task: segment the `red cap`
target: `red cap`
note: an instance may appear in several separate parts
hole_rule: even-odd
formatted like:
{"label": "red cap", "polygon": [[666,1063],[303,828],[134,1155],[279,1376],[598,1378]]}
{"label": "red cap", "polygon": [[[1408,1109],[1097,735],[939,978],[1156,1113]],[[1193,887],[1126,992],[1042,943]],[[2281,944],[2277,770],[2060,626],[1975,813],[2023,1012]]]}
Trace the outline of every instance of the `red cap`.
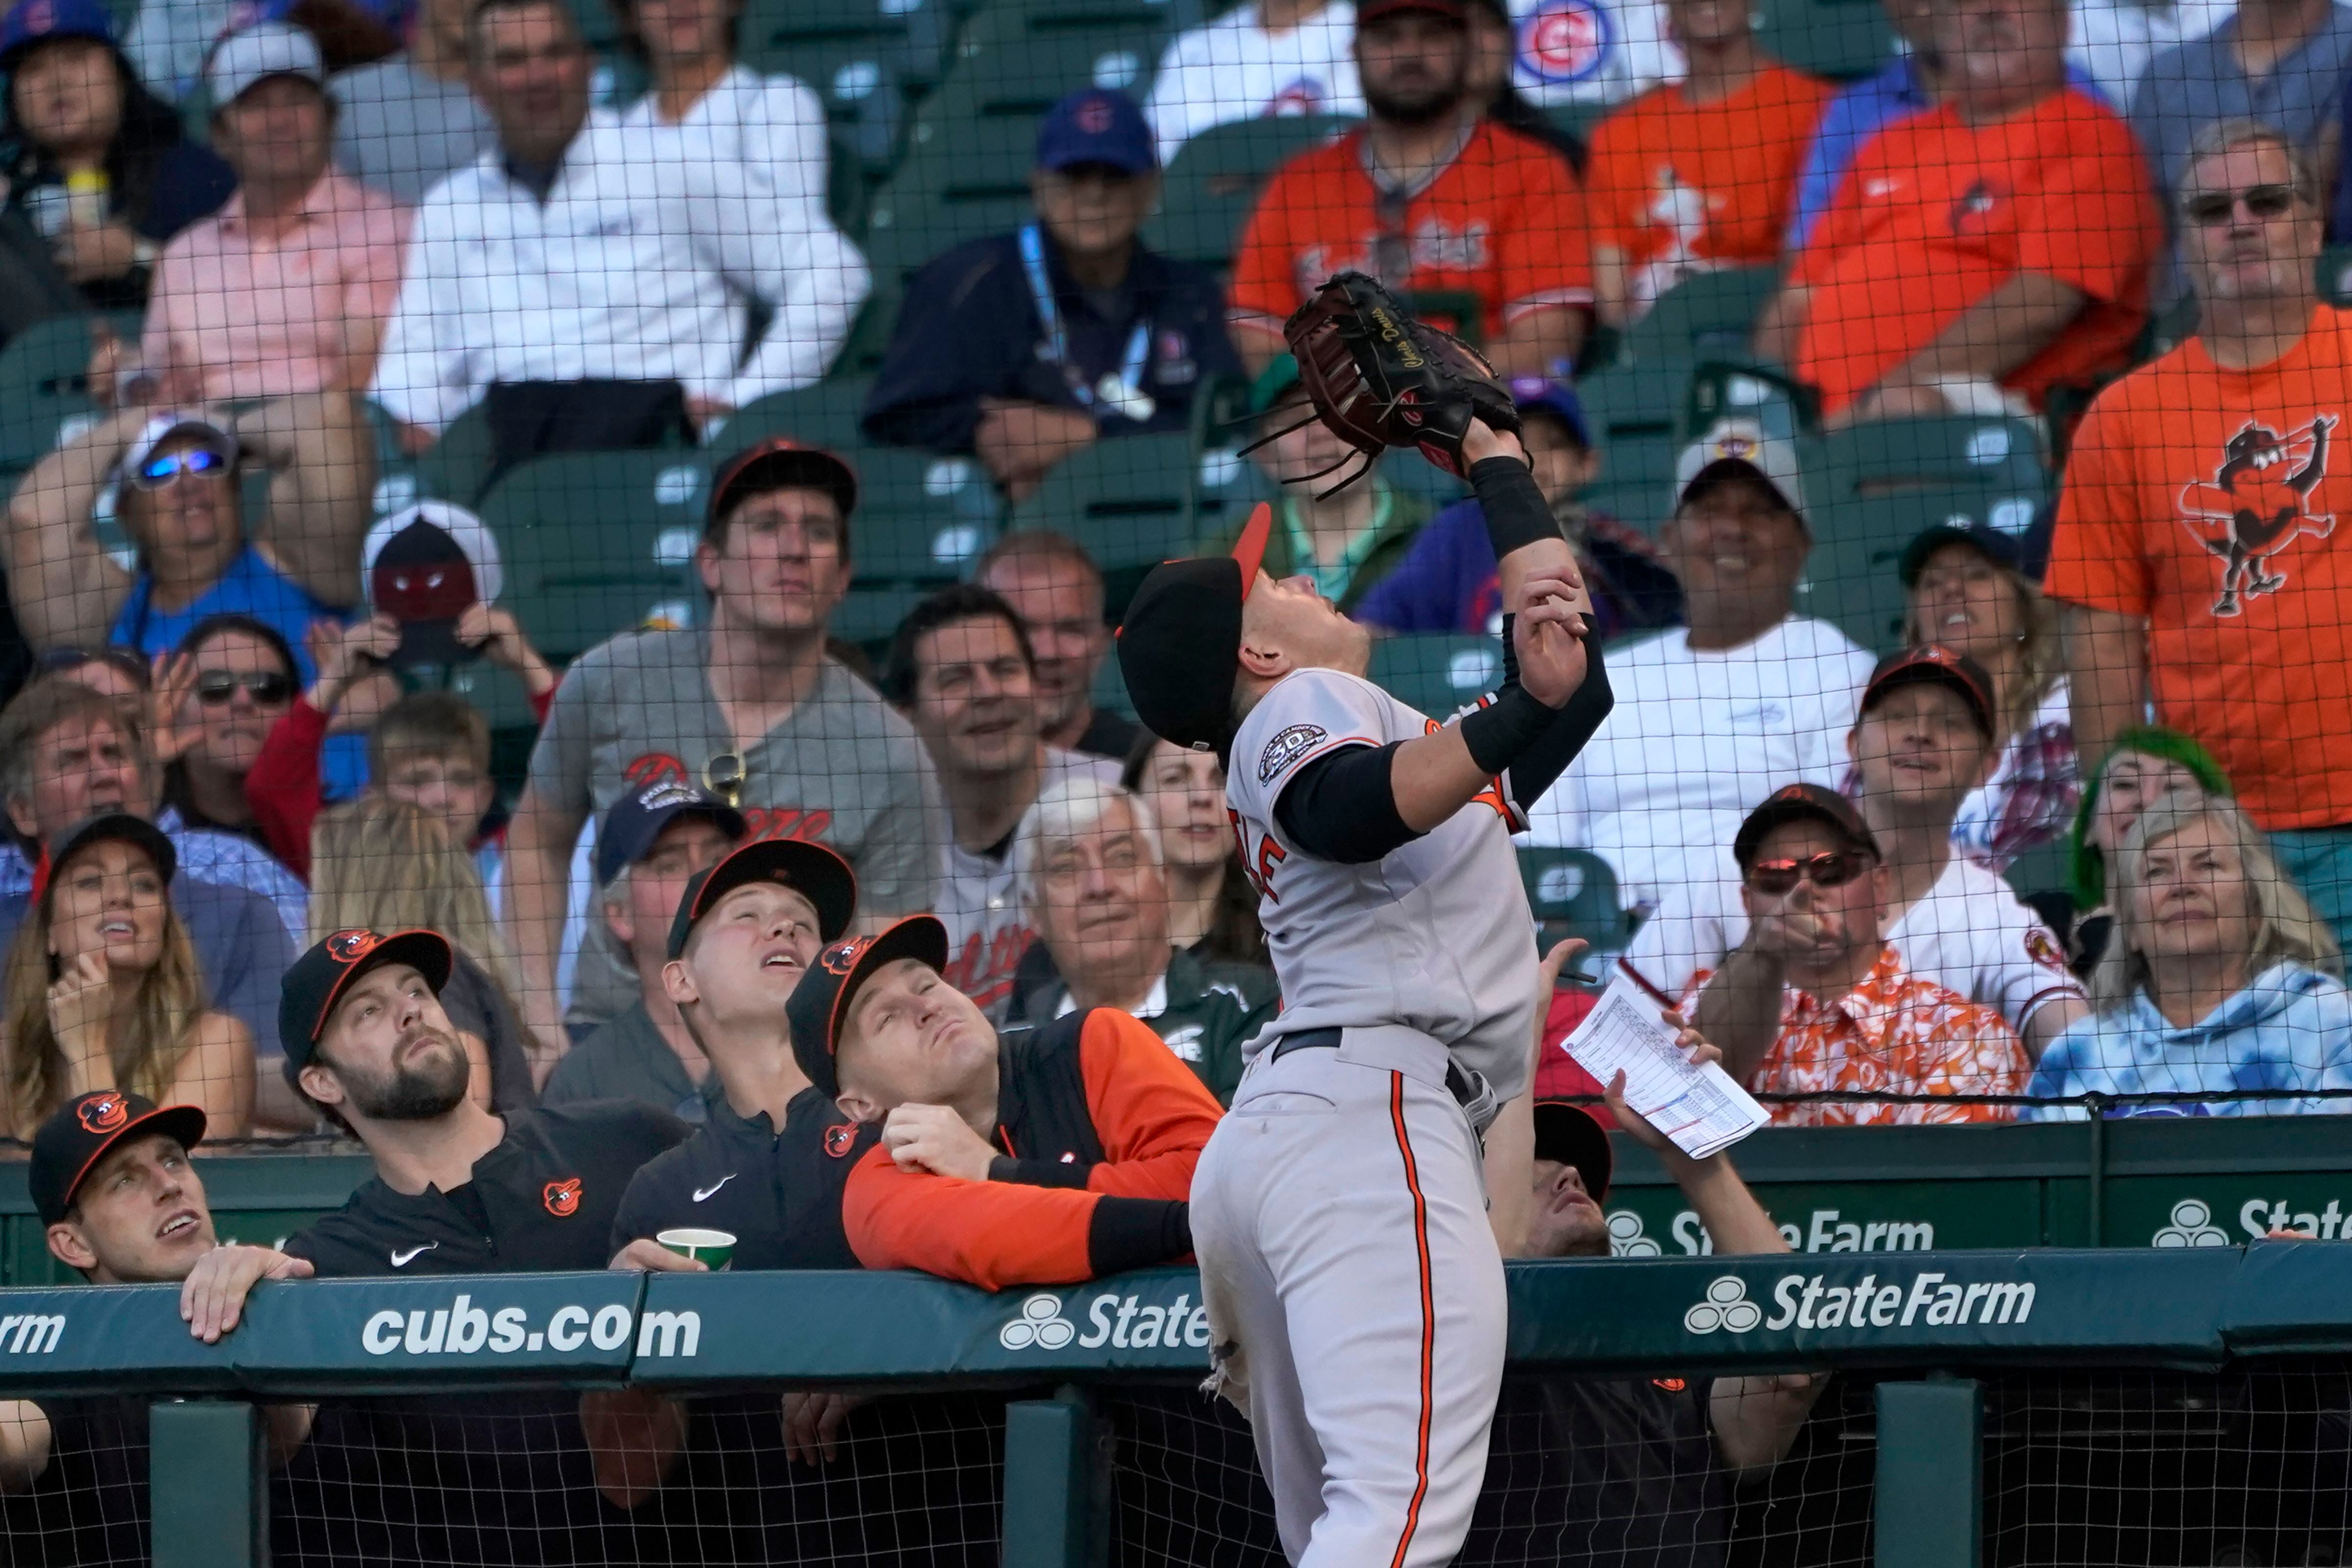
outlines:
{"label": "red cap", "polygon": [[1255,508],[1237,540],[1232,553],[1242,572],[1242,595],[1245,600],[1262,569],[1262,563],[1268,544],[1273,519],[1272,509],[1268,503],[1261,502]]}

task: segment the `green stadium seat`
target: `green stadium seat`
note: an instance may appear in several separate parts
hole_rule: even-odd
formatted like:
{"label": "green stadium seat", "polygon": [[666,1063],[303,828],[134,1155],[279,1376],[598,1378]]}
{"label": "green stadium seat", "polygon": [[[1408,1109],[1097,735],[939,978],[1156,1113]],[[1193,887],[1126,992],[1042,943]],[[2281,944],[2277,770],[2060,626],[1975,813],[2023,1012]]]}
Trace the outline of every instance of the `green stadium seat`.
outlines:
{"label": "green stadium seat", "polygon": [[1499,644],[1491,637],[1442,634],[1416,635],[1379,637],[1373,642],[1369,678],[1404,703],[1429,717],[1442,721],[1498,685],[1502,678]]}
{"label": "green stadium seat", "polygon": [[1003,508],[997,490],[976,459],[867,446],[847,453],[860,476],[860,506],[852,525],[851,552],[855,580],[861,588],[887,584],[934,587],[962,579],[998,531]]}
{"label": "green stadium seat", "polygon": [[1202,0],[990,0],[982,12],[982,18],[1014,22],[1032,36],[1099,30],[1117,26],[1149,26],[1171,34],[1199,26],[1212,13],[1228,8],[1224,4],[1204,5]]}
{"label": "green stadium seat", "polygon": [[2330,246],[2324,250],[2317,263],[2317,285],[2321,296],[2336,306],[2352,305],[2352,245]]}
{"label": "green stadium seat", "polygon": [[1145,574],[1160,562],[1189,552],[1200,533],[1193,500],[1200,464],[1188,435],[1133,435],[1098,441],[1057,468],[1033,496],[1014,508],[1010,526],[1052,529],[1078,542],[1102,568],[1106,578],[1107,613],[1116,621]]}
{"label": "green stadium seat", "polygon": [[1819,395],[1778,366],[1744,354],[1727,354],[1701,361],[1690,369],[1676,431],[1686,439],[1696,438],[1722,416],[1732,416],[1753,419],[1769,435],[1801,439],[1820,428]]}
{"label": "green stadium seat", "polygon": [[2005,876],[2012,889],[2022,899],[2036,894],[2067,889],[2071,880],[2071,860],[2065,838],[2061,838],[2026,850],[2008,868]]}
{"label": "green stadium seat", "polygon": [[1037,133],[1032,118],[1007,115],[953,121],[925,114],[913,127],[905,157],[891,178],[874,195],[867,213],[867,238],[876,257],[870,260],[879,286],[888,268],[902,284],[931,258],[962,242],[1012,231],[1033,216],[1028,183]]}
{"label": "green stadium seat", "polygon": [[2053,481],[2043,454],[2042,429],[2034,420],[2015,417],[1948,416],[1880,421],[1826,433],[1819,438],[1818,484],[1808,486],[1812,504],[1912,489],[1963,489],[1973,486],[2006,493],[2047,491]]}
{"label": "green stadium seat", "polygon": [[[66,422],[96,412],[88,395],[87,371],[91,353],[91,329],[97,316],[69,316],[37,322],[14,337],[0,353],[0,471],[15,471],[29,467],[53,448]],[[140,328],[137,316],[118,319],[114,324],[126,342],[135,343]]]}
{"label": "green stadium seat", "polygon": [[1236,121],[1213,128],[1186,140],[1166,174],[1160,210],[1144,226],[1145,243],[1172,257],[1210,265],[1228,266],[1265,179],[1291,157],[1341,134],[1356,121],[1347,117],[1328,116],[1281,116]]}
{"label": "green stadium seat", "polygon": [[1630,363],[1707,359],[1725,352],[1745,354],[1753,322],[1778,287],[1780,272],[1775,267],[1749,267],[1694,273],[1661,295],[1643,316],[1624,331],[1617,358]]}
{"label": "green stadium seat", "polygon": [[953,127],[973,119],[1009,117],[1025,121],[1034,135],[1036,119],[1067,93],[1088,87],[1119,89],[1141,101],[1146,97],[1161,52],[1171,35],[1164,18],[1047,30],[1034,29],[1017,9],[991,8],[973,19],[956,42],[945,79],[922,106],[922,118]]}
{"label": "green stadium seat", "polygon": [[1524,848],[1517,851],[1521,879],[1538,928],[1538,952],[1545,952],[1560,941],[1580,937],[1593,950],[1576,966],[1592,973],[1593,955],[1611,955],[1622,950],[1630,934],[1612,868],[1602,858],[1585,850],[1568,848]]}
{"label": "green stadium seat", "polygon": [[570,659],[609,637],[655,619],[681,624],[690,621],[697,587],[689,567],[703,521],[709,469],[698,454],[628,452],[567,455],[533,458],[501,476],[478,509],[501,544],[509,585],[509,602],[537,646],[553,661]]}
{"label": "green stadium seat", "polygon": [[937,81],[953,23],[943,5],[930,0],[756,0],[743,13],[740,29],[744,56],[757,69],[790,71],[831,100],[832,93],[824,79],[833,73],[812,59],[812,56],[825,57],[830,66],[864,58],[915,86]]}
{"label": "green stadium seat", "polygon": [[868,382],[877,374],[886,356],[905,290],[893,268],[869,252],[868,262],[874,275],[874,288],[856,317],[829,374],[828,385],[834,379]]}
{"label": "green stadium seat", "polygon": [[862,442],[858,418],[872,385],[869,378],[842,376],[810,386],[769,394],[738,409],[706,448],[714,470],[730,457],[772,437],[784,437],[850,454],[853,464],[862,464],[862,458],[851,451]]}
{"label": "green stadium seat", "polygon": [[1878,0],[1762,0],[1758,39],[1766,50],[1789,65],[1816,75],[1843,79],[1863,77],[1882,67],[1894,53],[1895,38]]}
{"label": "green stadium seat", "polygon": [[926,587],[890,585],[873,587],[853,585],[835,609],[828,624],[833,636],[860,646],[878,668],[895,629],[915,605],[933,590]]}

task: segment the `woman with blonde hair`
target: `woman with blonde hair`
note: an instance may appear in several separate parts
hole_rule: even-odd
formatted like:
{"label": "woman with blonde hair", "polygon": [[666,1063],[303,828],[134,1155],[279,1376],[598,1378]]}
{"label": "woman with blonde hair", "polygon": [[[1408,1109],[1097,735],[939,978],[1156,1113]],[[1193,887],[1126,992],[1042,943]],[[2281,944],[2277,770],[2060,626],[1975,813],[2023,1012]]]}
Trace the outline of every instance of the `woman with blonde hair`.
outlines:
{"label": "woman with blonde hair", "polygon": [[2072,734],[2056,611],[2027,572],[2023,542],[1983,524],[1964,529],[1943,523],[1924,531],[1906,548],[1899,569],[1906,597],[1902,637],[1906,647],[1939,645],[1973,658],[1993,681],[2000,758],[1992,776],[1962,802],[1952,829],[1954,853],[1996,870],[2004,869],[2025,850],[2058,839],[2074,818],[2081,790],[2080,766]]}
{"label": "woman with blonde hair", "polygon": [[[2334,935],[2281,869],[2264,837],[2231,802],[2198,789],[2172,788],[2145,808],[2127,831],[2109,870],[2116,927],[2089,982],[2094,1014],[2072,1026],[2047,1050],[2027,1092],[2036,1097],[2165,1094],[2180,1098],[2124,1108],[2122,1113],[2259,1115],[2352,1110],[2352,1100],[2317,1098],[2314,1090],[2352,1090],[2352,994],[2342,981],[2341,955]],[[2025,1120],[2084,1117],[2083,1107],[2028,1107]],[[2196,1100],[2195,1096],[2275,1090],[2269,1098]]]}
{"label": "woman with blonde hair", "polygon": [[255,1097],[254,1041],[239,1020],[208,1008],[194,951],[167,896],[177,857],[166,836],[141,818],[115,813],[94,818],[63,834],[49,847],[48,868],[7,958],[5,1047],[7,1134],[24,1140],[60,1104],[86,1093],[121,1089],[164,1105],[193,1104],[205,1111],[213,1141],[248,1133]]}
{"label": "woman with blonde hair", "polygon": [[527,1109],[538,1104],[538,1087],[553,1060],[541,1069],[531,1059],[515,1004],[512,961],[493,919],[477,864],[464,846],[453,843],[442,816],[410,804],[373,794],[321,813],[312,829],[309,942],[315,942],[338,931],[360,929],[387,931],[424,928],[443,934],[455,949],[456,965],[440,1001],[475,1059],[474,1096],[497,1111]]}

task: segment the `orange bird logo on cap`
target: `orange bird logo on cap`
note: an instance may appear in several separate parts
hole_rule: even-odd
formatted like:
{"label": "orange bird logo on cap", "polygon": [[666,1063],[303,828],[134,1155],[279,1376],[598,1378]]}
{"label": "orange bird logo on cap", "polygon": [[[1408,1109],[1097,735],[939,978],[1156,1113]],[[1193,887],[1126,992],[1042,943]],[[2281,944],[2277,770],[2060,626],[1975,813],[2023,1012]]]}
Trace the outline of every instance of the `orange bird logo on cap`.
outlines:
{"label": "orange bird logo on cap", "polygon": [[335,932],[327,939],[326,945],[331,955],[343,963],[356,963],[381,943],[383,938],[375,931],[364,930],[345,930]]}
{"label": "orange bird logo on cap", "polygon": [[569,1217],[578,1211],[582,1196],[582,1178],[576,1176],[545,1184],[543,1194],[544,1205],[550,1214],[557,1217]]}
{"label": "orange bird logo on cap", "polygon": [[871,944],[872,937],[861,937],[852,942],[837,944],[824,952],[821,959],[822,965],[827,972],[839,976],[845,976],[851,972],[859,957]]}
{"label": "orange bird logo on cap", "polygon": [[122,1128],[129,1120],[128,1103],[120,1093],[109,1093],[87,1099],[77,1107],[77,1118],[87,1131],[93,1134],[102,1135]]}

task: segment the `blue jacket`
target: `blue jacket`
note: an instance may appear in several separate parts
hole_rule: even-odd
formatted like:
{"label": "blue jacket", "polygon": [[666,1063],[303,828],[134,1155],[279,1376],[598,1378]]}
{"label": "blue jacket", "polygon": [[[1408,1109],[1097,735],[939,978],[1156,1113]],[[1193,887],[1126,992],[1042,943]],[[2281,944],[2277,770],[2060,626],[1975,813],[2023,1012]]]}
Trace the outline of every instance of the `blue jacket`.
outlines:
{"label": "blue jacket", "polygon": [[[1500,625],[1501,607],[1497,563],[1480,505],[1474,498],[1451,504],[1423,526],[1402,561],[1347,611],[1353,620],[1395,633],[1495,635]],[[1683,613],[1680,585],[1644,539],[1611,518],[1589,512],[1577,554],[1594,607],[1594,627],[1603,640],[1681,625]]]}
{"label": "blue jacket", "polygon": [[[2352,993],[2340,982],[2296,964],[2280,962],[2197,1023],[2182,1028],[2168,1022],[2143,991],[2135,994],[2125,1010],[2080,1019],[2048,1047],[2027,1089],[2036,1097],[2169,1092],[2188,1094],[2250,1089],[2352,1089]],[[2192,1101],[2186,1114],[2240,1116],[2352,1111],[2352,1100],[2305,1100]],[[2021,1112],[2021,1121],[2085,1120],[2083,1106],[2028,1107]]]}
{"label": "blue jacket", "polygon": [[[1045,329],[1029,287],[1016,234],[957,246],[927,264],[907,290],[890,345],[863,413],[862,430],[874,442],[948,453],[971,452],[983,396],[1080,408],[1061,367],[1048,360]],[[1214,279],[1205,268],[1136,247],[1117,320],[1101,316],[1063,268],[1049,237],[1045,247],[1047,278],[1067,333],[1070,360],[1089,387],[1119,368],[1138,320],[1150,323],[1141,387],[1156,405],[1146,421],[1110,416],[1102,426],[1105,436],[1187,430],[1194,394],[1218,377],[1241,378],[1243,369],[1226,336],[1223,303]]]}

